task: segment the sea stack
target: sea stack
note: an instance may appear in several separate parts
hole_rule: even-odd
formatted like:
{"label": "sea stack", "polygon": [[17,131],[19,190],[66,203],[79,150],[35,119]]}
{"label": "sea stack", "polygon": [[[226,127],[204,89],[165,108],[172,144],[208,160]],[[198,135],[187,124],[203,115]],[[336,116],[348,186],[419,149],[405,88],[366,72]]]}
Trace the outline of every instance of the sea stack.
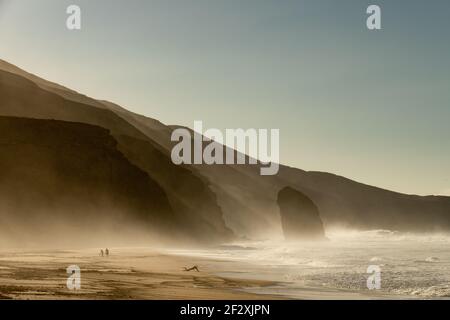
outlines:
{"label": "sea stack", "polygon": [[326,240],[324,232],[323,224],[317,207],[312,200],[302,193],[290,187],[284,187],[278,194],[277,202],[280,210],[281,220],[283,232],[286,240]]}

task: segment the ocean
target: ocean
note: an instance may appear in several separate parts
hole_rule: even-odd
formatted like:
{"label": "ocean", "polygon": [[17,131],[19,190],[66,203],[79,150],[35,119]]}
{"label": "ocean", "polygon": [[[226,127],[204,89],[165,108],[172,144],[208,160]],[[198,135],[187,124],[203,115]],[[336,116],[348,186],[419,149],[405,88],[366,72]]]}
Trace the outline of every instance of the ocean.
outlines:
{"label": "ocean", "polygon": [[327,233],[328,241],[287,243],[282,241],[251,241],[239,242],[214,248],[191,250],[171,250],[175,254],[207,258],[208,268],[217,270],[216,274],[224,277],[275,281],[274,285],[262,288],[246,290],[263,294],[279,295],[286,298],[309,299],[441,299],[450,298],[450,235],[435,234],[429,235],[417,235],[386,230],[361,231],[335,230]]}

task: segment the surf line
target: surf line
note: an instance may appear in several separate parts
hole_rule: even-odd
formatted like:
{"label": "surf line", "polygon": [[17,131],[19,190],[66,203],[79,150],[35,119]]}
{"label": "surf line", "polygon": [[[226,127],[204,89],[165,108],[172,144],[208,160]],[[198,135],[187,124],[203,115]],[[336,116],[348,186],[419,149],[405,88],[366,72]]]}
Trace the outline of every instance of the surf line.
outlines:
{"label": "surf line", "polygon": [[[225,129],[225,139],[221,130],[215,128],[211,128],[203,131],[203,125],[202,121],[194,121],[193,139],[192,136],[192,131],[186,128],[178,128],[172,131],[171,138],[171,142],[179,142],[172,148],[171,155],[172,162],[177,165],[186,164],[190,164],[199,165],[204,164],[209,165],[216,164],[220,165],[225,164],[229,165],[234,164],[249,164],[254,165],[261,164],[260,171],[260,175],[274,175],[278,173],[279,167],[279,129],[270,129],[270,138],[268,135],[269,129]],[[192,159],[192,150],[194,154]],[[192,149],[192,142],[194,145]]]}

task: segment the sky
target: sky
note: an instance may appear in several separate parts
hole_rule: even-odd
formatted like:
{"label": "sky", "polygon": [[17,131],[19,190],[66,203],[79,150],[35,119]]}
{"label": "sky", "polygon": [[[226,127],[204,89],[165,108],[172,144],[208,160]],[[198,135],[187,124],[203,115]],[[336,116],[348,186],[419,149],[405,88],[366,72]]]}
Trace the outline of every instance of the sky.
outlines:
{"label": "sky", "polygon": [[[280,159],[281,163],[307,170],[332,172],[367,184],[410,194],[450,194],[450,0],[370,0],[128,0],[0,0],[0,58],[51,81],[56,82],[95,98],[113,101],[132,111],[157,119],[167,124],[176,124],[193,127],[194,120],[202,120],[204,128],[280,128]],[[66,28],[66,8],[73,3],[81,7],[82,30],[71,31]],[[366,28],[366,9],[371,4],[380,5],[382,30],[371,31]]]}

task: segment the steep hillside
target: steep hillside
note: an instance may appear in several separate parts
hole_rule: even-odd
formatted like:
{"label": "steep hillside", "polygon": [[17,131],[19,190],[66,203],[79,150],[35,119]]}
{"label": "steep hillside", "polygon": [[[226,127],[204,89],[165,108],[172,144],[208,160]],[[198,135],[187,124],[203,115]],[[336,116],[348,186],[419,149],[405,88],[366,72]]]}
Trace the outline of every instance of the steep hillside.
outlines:
{"label": "steep hillside", "polygon": [[[129,161],[144,171],[162,187],[167,195],[172,208],[178,216],[184,216],[184,225],[191,225],[191,232],[196,238],[211,241],[224,241],[232,238],[232,233],[226,226],[223,220],[221,209],[216,203],[215,195],[206,185],[204,181],[194,175],[188,170],[182,167],[173,166],[170,159],[158,143],[150,139],[135,127],[107,108],[95,106],[94,103],[86,104],[78,101],[92,101],[88,98],[79,97],[70,90],[65,94],[74,98],[69,100],[61,95],[43,89],[43,84],[38,85],[28,79],[17,74],[4,71],[0,71],[0,96],[1,102],[0,115],[29,118],[46,119],[53,119],[90,124],[108,129],[118,143],[117,147]],[[139,148],[134,150],[131,146]]]}
{"label": "steep hillside", "polygon": [[133,113],[111,102],[95,100],[58,85],[39,78],[0,60],[0,115],[47,119],[54,119],[91,124],[108,129],[117,142],[117,149],[134,165],[148,174],[165,192],[176,215],[187,217],[184,222],[198,234],[202,234],[205,238],[212,237],[220,241],[231,239],[233,232],[239,236],[263,238],[282,236],[279,208],[276,203],[278,191],[289,185],[312,199],[319,209],[325,227],[340,226],[362,229],[378,228],[411,231],[450,231],[450,197],[425,197],[401,194],[366,185],[328,173],[309,172],[281,165],[277,176],[259,176],[259,166],[241,165],[194,165],[174,166],[170,158],[170,151],[173,144],[170,140],[171,131],[177,126],[167,126],[156,120]]}
{"label": "steep hillside", "polygon": [[107,235],[111,242],[136,241],[140,238],[129,236],[137,231],[151,235],[162,235],[182,229],[163,189],[143,171],[129,162],[117,149],[117,143],[106,129],[79,123],[7,117],[0,117],[0,175],[1,237],[8,235],[8,241],[19,244],[60,242],[69,243],[96,243],[100,234]]}

